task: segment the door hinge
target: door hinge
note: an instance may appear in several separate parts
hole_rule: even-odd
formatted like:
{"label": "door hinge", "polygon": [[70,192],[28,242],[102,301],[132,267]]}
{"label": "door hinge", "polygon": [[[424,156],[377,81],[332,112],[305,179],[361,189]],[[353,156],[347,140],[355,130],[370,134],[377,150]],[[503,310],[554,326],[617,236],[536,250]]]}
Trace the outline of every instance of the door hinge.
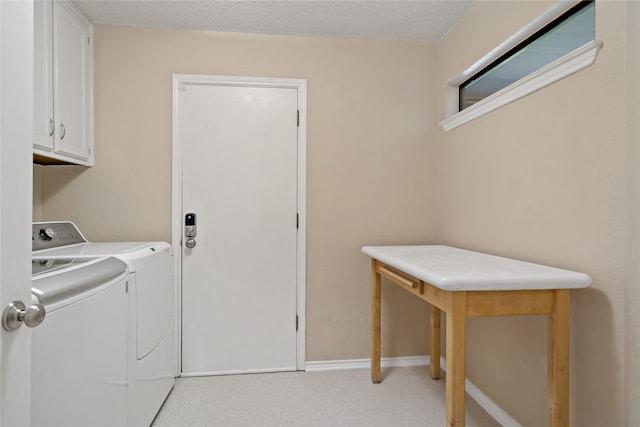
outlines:
{"label": "door hinge", "polygon": [[299,127],[300,123],[300,112],[301,111],[297,110],[297,118],[296,116],[297,123],[297,127]]}
{"label": "door hinge", "polygon": [[299,215],[297,212],[296,217],[296,227],[298,230],[299,226]]}
{"label": "door hinge", "polygon": [[298,331],[299,323],[299,318],[297,314],[296,317],[296,321],[295,328],[296,326],[296,331]]}

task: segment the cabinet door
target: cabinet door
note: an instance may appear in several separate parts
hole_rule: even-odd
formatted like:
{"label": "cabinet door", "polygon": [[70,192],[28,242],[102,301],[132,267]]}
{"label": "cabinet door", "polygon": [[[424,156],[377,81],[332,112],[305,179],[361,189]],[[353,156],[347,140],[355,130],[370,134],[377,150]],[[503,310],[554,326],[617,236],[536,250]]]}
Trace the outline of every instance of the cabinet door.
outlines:
{"label": "cabinet door", "polygon": [[52,39],[52,1],[38,0],[34,2],[34,124],[34,147],[49,152],[53,151],[53,137],[54,127],[53,102]]}
{"label": "cabinet door", "polygon": [[92,27],[69,3],[54,1],[53,6],[53,69],[54,87],[53,96],[56,127],[54,137],[54,149],[57,153],[93,163],[91,150],[93,134],[92,93]]}

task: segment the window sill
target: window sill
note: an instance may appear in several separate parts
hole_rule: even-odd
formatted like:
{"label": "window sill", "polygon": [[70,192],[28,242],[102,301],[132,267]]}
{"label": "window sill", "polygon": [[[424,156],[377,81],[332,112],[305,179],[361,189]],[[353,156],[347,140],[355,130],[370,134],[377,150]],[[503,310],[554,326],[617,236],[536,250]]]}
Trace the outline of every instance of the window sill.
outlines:
{"label": "window sill", "polygon": [[[601,41],[592,41],[571,52],[555,61],[467,108],[448,117],[438,124],[446,131],[453,129],[534,92],[573,74],[593,64],[603,44]],[[459,88],[455,87],[456,93]]]}

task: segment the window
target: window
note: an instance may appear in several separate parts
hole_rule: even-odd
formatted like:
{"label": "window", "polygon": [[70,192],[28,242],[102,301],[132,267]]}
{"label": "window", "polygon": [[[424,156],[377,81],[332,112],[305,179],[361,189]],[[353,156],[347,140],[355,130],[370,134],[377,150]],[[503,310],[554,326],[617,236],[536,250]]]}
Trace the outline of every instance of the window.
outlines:
{"label": "window", "polygon": [[453,128],[548,85],[592,64],[602,44],[595,41],[595,2],[591,0],[584,0],[576,3],[560,2],[449,83],[447,91],[447,119],[440,123],[446,131]]}
{"label": "window", "polygon": [[583,1],[512,49],[459,86],[459,110],[464,109],[552,62],[590,41],[595,39],[595,5],[593,1]]}

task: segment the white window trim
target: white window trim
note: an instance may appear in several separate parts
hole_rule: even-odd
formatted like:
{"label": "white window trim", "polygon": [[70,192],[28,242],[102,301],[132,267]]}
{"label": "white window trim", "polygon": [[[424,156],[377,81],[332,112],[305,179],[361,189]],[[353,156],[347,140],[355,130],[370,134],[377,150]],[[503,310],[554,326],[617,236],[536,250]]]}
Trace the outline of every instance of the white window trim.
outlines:
{"label": "white window trim", "polygon": [[463,110],[458,112],[459,85],[480,70],[575,5],[578,1],[561,1],[518,32],[447,84],[446,93],[446,108],[447,118],[439,123],[444,131],[448,131],[556,82],[593,64],[603,44],[601,41],[591,41],[542,68],[532,73]]}
{"label": "white window trim", "polygon": [[[478,102],[447,118],[439,123],[446,132],[534,92],[577,72],[593,64],[603,43],[599,41],[591,41],[555,61]],[[455,85],[454,90],[457,99],[459,87]]]}

